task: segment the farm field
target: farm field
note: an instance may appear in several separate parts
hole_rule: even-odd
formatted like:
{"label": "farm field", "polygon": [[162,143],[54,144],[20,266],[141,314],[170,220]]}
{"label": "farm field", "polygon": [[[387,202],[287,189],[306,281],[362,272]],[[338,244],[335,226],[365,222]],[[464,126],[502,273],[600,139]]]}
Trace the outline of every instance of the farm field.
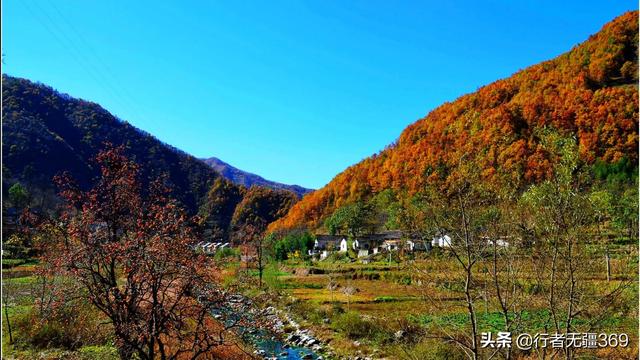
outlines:
{"label": "farm field", "polygon": [[[278,306],[287,311],[326,342],[340,357],[356,356],[395,359],[466,358],[464,352],[451,344],[455,338],[463,338],[468,331],[469,317],[460,281],[461,275],[454,262],[446,253],[434,254],[420,254],[419,259],[389,262],[382,258],[372,263],[319,261],[313,262],[289,261],[267,265],[264,276],[267,292],[276,295]],[[628,306],[601,319],[599,332],[629,334],[629,346],[607,349],[584,350],[578,354],[587,358],[634,359],[637,354],[637,315],[632,314],[637,297],[637,276],[628,269],[638,259],[633,254],[634,246],[622,245],[617,249],[619,256],[611,258],[612,280],[608,282],[601,269],[597,268],[588,277],[588,286],[606,291],[622,284],[623,300]],[[512,332],[549,333],[552,326],[545,293],[536,289],[534,269],[530,268],[523,272],[520,279],[523,285],[521,302],[513,307],[520,323]],[[505,321],[497,303],[483,300],[482,291],[491,292],[490,276],[479,271],[476,286],[480,297],[475,301],[478,331],[496,332],[504,330]],[[592,314],[574,319],[575,328],[588,331]],[[538,358],[539,354],[532,352],[515,352],[518,358]],[[256,271],[250,270],[250,275],[257,276]]]}
{"label": "farm field", "polygon": [[[113,335],[113,326],[107,317],[91,306],[85,299],[75,296],[66,299],[67,303],[60,303],[61,294],[69,290],[70,282],[64,277],[43,277],[38,268],[41,264],[35,259],[3,259],[2,265],[3,285],[2,314],[2,339],[3,359],[32,360],[32,359],[111,360],[120,359]],[[226,347],[214,354],[224,358],[251,359],[240,346],[244,346],[239,340],[231,338],[235,345]]]}
{"label": "farm field", "polygon": [[[69,344],[56,343],[64,337],[60,329],[52,328],[44,329],[37,335],[37,324],[29,324],[30,319],[29,314],[35,312],[38,305],[38,289],[43,287],[35,273],[38,262],[37,260],[19,259],[3,259],[2,265],[3,271],[3,329],[2,346],[5,358],[10,359],[70,359],[74,360],[103,359],[118,359],[117,349],[111,344],[112,339],[103,331],[93,333],[94,339],[89,339],[80,335],[63,334],[68,337],[65,342],[76,340],[87,343],[79,346],[74,350],[65,349]],[[95,317],[88,322],[95,326],[105,319],[93,312],[91,313]],[[11,340],[8,334],[11,325]],[[87,309],[76,309],[82,311]]]}

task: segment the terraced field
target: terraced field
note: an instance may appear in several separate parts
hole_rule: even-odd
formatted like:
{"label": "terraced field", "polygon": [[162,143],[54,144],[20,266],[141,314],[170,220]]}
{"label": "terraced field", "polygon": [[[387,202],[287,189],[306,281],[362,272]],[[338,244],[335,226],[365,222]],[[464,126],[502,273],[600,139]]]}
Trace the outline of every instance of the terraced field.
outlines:
{"label": "terraced field", "polygon": [[[444,358],[465,358],[464,352],[451,345],[451,337],[463,338],[468,333],[469,321],[460,271],[449,256],[430,254],[417,259],[390,262],[382,258],[367,264],[355,261],[305,263],[293,261],[269,265],[264,273],[268,291],[278,295],[279,307],[285,309],[332,347],[338,356],[349,357],[403,359]],[[546,295],[535,286],[535,275],[533,268],[526,268],[519,278],[523,300],[516,309],[520,324],[517,331],[548,332],[551,328],[551,315],[547,309]],[[637,352],[637,315],[629,317],[626,309],[620,308],[619,312],[601,321],[600,328],[609,333],[628,333],[631,339],[629,347],[597,350],[588,355],[614,359],[635,359]],[[486,271],[482,269],[475,274],[476,280],[473,285],[478,296],[475,300],[477,322],[479,331],[503,331],[505,322],[498,304],[483,299],[483,291],[491,292],[491,280]],[[628,277],[629,257],[612,259],[613,280],[608,282],[599,268],[589,276],[589,285],[605,291],[624,283],[623,296],[631,306],[637,299],[637,281]],[[585,329],[591,327],[589,315],[575,319],[576,328]],[[519,353],[519,358],[534,357],[535,353]]]}

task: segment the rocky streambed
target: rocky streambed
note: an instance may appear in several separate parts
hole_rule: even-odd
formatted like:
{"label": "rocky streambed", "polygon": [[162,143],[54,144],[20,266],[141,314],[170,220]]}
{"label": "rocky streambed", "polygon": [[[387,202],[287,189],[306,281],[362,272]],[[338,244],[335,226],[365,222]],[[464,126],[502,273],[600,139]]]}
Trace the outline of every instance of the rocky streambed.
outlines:
{"label": "rocky streambed", "polygon": [[254,355],[265,359],[276,360],[311,360],[334,359],[334,355],[329,348],[313,335],[311,331],[303,328],[288,315],[273,307],[268,307],[264,309],[256,309],[249,298],[236,294],[229,297],[227,308],[214,313],[214,317],[228,321],[237,321],[241,316],[244,320],[242,326],[238,327],[238,333],[244,341],[255,347]]}

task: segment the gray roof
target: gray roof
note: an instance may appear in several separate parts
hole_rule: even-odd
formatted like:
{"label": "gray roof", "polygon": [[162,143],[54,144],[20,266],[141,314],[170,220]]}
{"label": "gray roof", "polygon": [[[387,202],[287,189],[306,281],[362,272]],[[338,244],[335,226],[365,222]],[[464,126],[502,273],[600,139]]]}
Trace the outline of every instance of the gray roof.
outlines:
{"label": "gray roof", "polygon": [[360,242],[382,242],[386,240],[397,240],[402,239],[403,235],[402,231],[398,230],[394,230],[390,231],[385,231],[380,233],[363,235],[356,238]]}
{"label": "gray roof", "polygon": [[324,250],[330,244],[334,246],[335,247],[339,247],[339,245],[342,240],[342,239],[346,239],[348,237],[341,235],[331,235],[321,234],[316,236],[317,245],[314,247],[317,249]]}

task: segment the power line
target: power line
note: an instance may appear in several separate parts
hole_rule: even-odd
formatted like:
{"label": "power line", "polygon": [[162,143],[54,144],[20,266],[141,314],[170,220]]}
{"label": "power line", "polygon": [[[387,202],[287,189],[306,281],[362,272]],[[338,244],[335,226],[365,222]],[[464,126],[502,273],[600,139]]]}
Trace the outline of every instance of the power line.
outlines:
{"label": "power line", "polygon": [[39,10],[43,13],[46,18],[53,26],[64,38],[68,43],[68,47],[76,54],[83,64],[83,66],[91,72],[97,75],[98,81],[102,86],[106,86],[107,89],[123,107],[130,111],[129,107],[127,106],[126,102],[119,93],[118,91],[113,88],[108,81],[100,71],[94,67],[91,61],[85,55],[76,44],[59,25],[56,21],[52,19],[48,12],[43,8],[39,6],[38,2],[33,2]]}
{"label": "power line", "polygon": [[56,6],[55,1],[48,2],[63,21],[74,34],[80,43],[82,48],[87,50],[93,57],[98,65],[100,65],[106,74],[115,83],[114,89],[119,93],[123,93],[123,98],[132,108],[136,116],[140,117],[139,109],[134,101],[130,101],[133,97],[128,91],[126,87],[121,84],[116,75],[112,72],[110,67],[106,64],[91,45],[91,43],[86,40],[80,31],[79,32],[72,22],[68,20],[60,9]]}
{"label": "power line", "polygon": [[96,69],[77,46],[73,40],[67,35],[43,8],[39,6],[37,2],[33,3],[39,11],[34,11],[28,1],[22,1],[25,7],[33,16],[58,43],[62,49],[68,53],[78,64],[105,92],[110,94],[123,108],[133,113],[133,112],[121,95],[108,81],[100,71]]}

